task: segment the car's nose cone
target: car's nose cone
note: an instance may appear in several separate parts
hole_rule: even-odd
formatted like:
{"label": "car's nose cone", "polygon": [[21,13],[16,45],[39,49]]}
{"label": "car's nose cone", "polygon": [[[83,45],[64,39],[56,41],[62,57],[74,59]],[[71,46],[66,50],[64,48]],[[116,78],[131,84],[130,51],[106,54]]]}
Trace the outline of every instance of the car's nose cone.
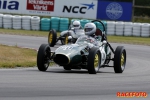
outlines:
{"label": "car's nose cone", "polygon": [[63,54],[55,54],[54,58],[54,62],[60,65],[66,65],[70,63],[70,59],[67,55]]}

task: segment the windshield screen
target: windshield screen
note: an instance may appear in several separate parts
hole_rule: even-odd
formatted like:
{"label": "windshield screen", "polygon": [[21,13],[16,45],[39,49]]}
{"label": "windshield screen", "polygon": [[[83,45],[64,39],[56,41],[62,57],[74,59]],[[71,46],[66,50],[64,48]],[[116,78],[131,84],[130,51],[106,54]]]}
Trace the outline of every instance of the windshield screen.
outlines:
{"label": "windshield screen", "polygon": [[78,43],[90,43],[95,44],[96,40],[93,38],[89,36],[82,36],[78,38],[76,42],[76,43],[80,44]]}

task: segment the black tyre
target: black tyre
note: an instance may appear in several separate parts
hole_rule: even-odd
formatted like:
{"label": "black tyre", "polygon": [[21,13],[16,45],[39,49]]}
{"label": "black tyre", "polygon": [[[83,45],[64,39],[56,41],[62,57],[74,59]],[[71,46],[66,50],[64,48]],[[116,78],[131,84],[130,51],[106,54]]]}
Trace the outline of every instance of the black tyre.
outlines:
{"label": "black tyre", "polygon": [[55,30],[50,30],[48,37],[48,43],[50,47],[54,47],[54,46],[56,43],[57,38],[57,34]]}
{"label": "black tyre", "polygon": [[96,74],[98,70],[99,66],[100,68],[101,58],[101,54],[98,48],[94,47],[90,49],[88,57],[88,62],[87,66],[89,74]]}
{"label": "black tyre", "polygon": [[38,51],[37,58],[37,66],[40,71],[46,71],[49,66],[49,63],[51,55],[51,50],[48,44],[42,44],[39,49]]}
{"label": "black tyre", "polygon": [[122,73],[124,71],[126,64],[126,51],[124,47],[122,46],[118,46],[115,51],[114,58],[114,69],[115,73]]}
{"label": "black tyre", "polygon": [[71,70],[71,68],[67,66],[63,66],[64,70]]}
{"label": "black tyre", "polygon": [[62,45],[64,45],[68,44],[68,34],[66,34],[62,37],[61,41]]}

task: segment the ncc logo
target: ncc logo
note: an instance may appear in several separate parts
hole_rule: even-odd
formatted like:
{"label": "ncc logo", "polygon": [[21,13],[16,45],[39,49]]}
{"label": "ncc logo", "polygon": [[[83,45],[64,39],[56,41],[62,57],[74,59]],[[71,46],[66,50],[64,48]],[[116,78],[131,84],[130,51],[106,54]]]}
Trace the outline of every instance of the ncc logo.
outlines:
{"label": "ncc logo", "polygon": [[64,5],[63,10],[62,12],[75,13],[85,14],[87,10],[88,10],[92,9],[93,11],[95,4],[93,4],[93,2],[90,4],[80,4],[83,6],[68,6]]}

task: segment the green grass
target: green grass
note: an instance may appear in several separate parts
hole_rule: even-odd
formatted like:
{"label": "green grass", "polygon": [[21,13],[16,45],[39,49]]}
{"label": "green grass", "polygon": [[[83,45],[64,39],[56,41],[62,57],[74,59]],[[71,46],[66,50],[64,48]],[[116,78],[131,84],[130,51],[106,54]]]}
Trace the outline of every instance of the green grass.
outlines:
{"label": "green grass", "polygon": [[143,37],[134,37],[120,36],[108,36],[108,40],[109,42],[120,43],[134,44],[147,45],[149,45],[150,47],[150,37],[147,38]]}
{"label": "green grass", "polygon": [[150,17],[145,17],[141,18],[134,18],[134,22],[146,23],[150,23]]}
{"label": "green grass", "polygon": [[48,33],[50,32],[46,31],[39,31],[25,30],[21,30],[7,29],[2,29],[1,27],[0,32],[0,34],[10,34],[14,35],[12,34],[17,35],[23,35],[36,36],[48,36]]}
{"label": "green grass", "polygon": [[1,50],[0,51],[0,68],[8,68],[23,67],[31,67],[36,66],[36,60],[37,52],[34,50],[30,49],[20,48],[16,46],[12,46],[0,45]]}
{"label": "green grass", "polygon": [[[142,37],[135,37],[129,36],[131,37],[123,36],[108,36],[108,40],[109,42],[120,43],[136,44],[145,45],[149,45],[150,47],[150,37],[146,38]],[[9,34],[24,35],[37,36],[48,37],[49,31],[35,31],[21,30],[6,29],[0,29],[0,34]],[[58,37],[60,33],[61,32],[58,32]]]}

